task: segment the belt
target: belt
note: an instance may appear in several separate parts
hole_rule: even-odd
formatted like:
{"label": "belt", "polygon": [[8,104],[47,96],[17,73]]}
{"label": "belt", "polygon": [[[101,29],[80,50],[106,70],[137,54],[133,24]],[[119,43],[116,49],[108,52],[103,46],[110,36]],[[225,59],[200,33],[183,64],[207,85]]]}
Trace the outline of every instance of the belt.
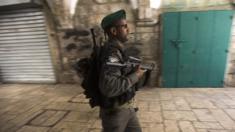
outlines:
{"label": "belt", "polygon": [[115,107],[113,108],[100,108],[106,111],[115,111],[119,109],[125,109],[134,108],[134,100],[131,100],[121,105],[117,105],[119,104],[115,105]]}

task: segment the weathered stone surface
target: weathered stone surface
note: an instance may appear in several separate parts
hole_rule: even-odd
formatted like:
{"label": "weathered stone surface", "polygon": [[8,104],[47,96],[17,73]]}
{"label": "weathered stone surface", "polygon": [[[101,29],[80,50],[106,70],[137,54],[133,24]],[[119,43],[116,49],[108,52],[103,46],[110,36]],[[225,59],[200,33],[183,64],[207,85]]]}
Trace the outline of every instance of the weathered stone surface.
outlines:
{"label": "weathered stone surface", "polygon": [[136,103],[137,107],[141,110],[139,111],[148,111],[149,109],[149,103],[145,101],[137,101]]}
{"label": "weathered stone surface", "polygon": [[153,125],[148,128],[148,132],[164,132],[164,128],[163,124],[155,124]]}
{"label": "weathered stone surface", "polygon": [[180,121],[179,124],[180,128],[182,132],[196,132],[196,131],[191,122],[187,121]]}
{"label": "weathered stone surface", "polygon": [[219,109],[214,110],[216,109],[212,109],[209,111],[211,111],[215,119],[226,129],[231,129],[235,130],[235,122],[223,111]]}
{"label": "weathered stone surface", "polygon": [[163,121],[162,117],[161,112],[140,112],[142,113],[138,112],[137,114],[138,114],[140,121],[141,122],[147,122],[152,123],[150,122],[161,123]]}
{"label": "weathered stone surface", "polygon": [[23,126],[22,128],[16,131],[17,132],[47,132],[49,129],[49,127],[43,127],[29,126]]}
{"label": "weathered stone surface", "polygon": [[158,93],[160,94],[160,100],[171,100],[172,99],[172,95],[171,92],[167,91],[169,92],[162,92]]}
{"label": "weathered stone surface", "polygon": [[[99,116],[99,108],[95,108],[91,109],[87,102],[84,102],[85,98],[81,93],[84,92],[76,85],[0,85],[0,106],[2,113],[0,113],[0,131],[5,132],[41,131],[56,132],[64,131],[73,132],[99,132],[102,130],[101,123]],[[140,110],[137,112],[142,128],[143,132],[191,132],[233,132],[235,124],[234,113],[235,106],[233,103],[235,89],[230,88],[218,89],[191,89],[189,88],[185,89],[181,88],[177,89],[166,89],[146,88],[140,90],[137,94],[136,100]],[[163,109],[161,102],[173,104],[176,109],[167,110]],[[18,115],[17,109],[22,109]],[[194,101],[192,106],[189,101]],[[228,107],[218,107],[219,105],[223,106],[223,105]],[[27,108],[23,108],[24,104]],[[207,103],[210,106],[206,106]]]}
{"label": "weathered stone surface", "polygon": [[55,126],[50,129],[49,132],[58,132],[62,131],[71,132],[84,132],[89,130],[88,126],[90,125],[88,124],[81,123],[75,122],[61,122],[59,123]]}
{"label": "weathered stone surface", "polygon": [[175,105],[178,111],[179,110],[191,110],[190,106],[189,105],[186,100],[182,97],[175,97],[174,99]]}
{"label": "weathered stone surface", "polygon": [[180,132],[180,129],[178,128],[178,124],[176,120],[164,120],[165,128],[165,132]]}
{"label": "weathered stone surface", "polygon": [[230,106],[234,106],[235,104],[235,99],[222,99],[222,101],[226,104]]}
{"label": "weathered stone surface", "polygon": [[102,130],[102,125],[101,120],[97,119],[95,120],[94,121],[91,126],[91,128],[100,130],[101,128]]}
{"label": "weathered stone surface", "polygon": [[163,115],[164,119],[173,120],[183,120],[192,121],[196,121],[197,119],[193,112],[191,111],[163,111]]}
{"label": "weathered stone surface", "polygon": [[235,122],[235,109],[225,109],[225,111]]}
{"label": "weathered stone surface", "polygon": [[77,111],[73,111],[69,113],[64,119],[64,121],[73,122],[77,122],[88,123],[90,121],[91,117],[91,115],[92,115],[90,111],[84,112],[86,111],[82,112]]}
{"label": "weathered stone surface", "polygon": [[153,111],[151,112],[157,111],[161,111],[161,107],[162,109],[160,102],[158,101],[154,102],[149,102],[149,111]]}
{"label": "weathered stone surface", "polygon": [[176,107],[174,101],[161,101],[161,105],[163,110],[176,110]]}
{"label": "weathered stone surface", "polygon": [[196,127],[194,128],[205,129],[225,129],[217,122],[193,122],[193,125]]}
{"label": "weathered stone surface", "polygon": [[193,111],[197,117],[200,121],[216,121],[213,116],[211,112],[212,111],[210,111],[207,109],[194,109]]}
{"label": "weathered stone surface", "polygon": [[46,110],[46,111],[39,115],[34,119],[30,122],[29,123],[30,125],[39,126],[45,127],[49,127],[54,125],[62,119],[64,119],[62,118],[66,115],[67,111],[60,111],[50,110]]}
{"label": "weathered stone surface", "polygon": [[203,100],[198,98],[192,97],[194,98],[190,97],[186,97],[186,99],[189,104],[191,108],[198,109],[204,109],[202,108],[209,109],[213,109],[217,107],[213,104],[213,103],[208,100]]}

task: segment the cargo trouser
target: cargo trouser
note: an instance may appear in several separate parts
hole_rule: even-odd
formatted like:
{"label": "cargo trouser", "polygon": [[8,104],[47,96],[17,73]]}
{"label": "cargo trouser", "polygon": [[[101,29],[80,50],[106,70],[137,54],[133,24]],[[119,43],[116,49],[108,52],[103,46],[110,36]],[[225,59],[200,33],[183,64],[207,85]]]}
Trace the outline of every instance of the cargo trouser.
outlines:
{"label": "cargo trouser", "polygon": [[122,108],[110,110],[100,108],[100,115],[102,122],[103,132],[142,132],[141,129],[140,124],[137,117],[136,112],[134,108]]}

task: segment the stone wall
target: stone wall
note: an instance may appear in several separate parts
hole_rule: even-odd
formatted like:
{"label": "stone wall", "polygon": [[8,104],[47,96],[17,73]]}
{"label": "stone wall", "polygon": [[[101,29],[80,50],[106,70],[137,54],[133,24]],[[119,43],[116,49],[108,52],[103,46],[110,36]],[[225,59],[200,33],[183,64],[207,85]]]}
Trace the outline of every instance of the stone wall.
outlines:
{"label": "stone wall", "polygon": [[[229,4],[225,4],[209,6],[202,5],[200,6],[188,6],[188,8],[174,8],[174,6],[161,8],[160,10],[155,9],[151,9],[149,5],[149,0],[138,0],[138,8],[134,9],[129,0],[80,0],[78,1],[73,21],[74,26],[74,30],[65,25],[67,24],[59,24],[57,30],[57,34],[59,37],[60,57],[61,63],[61,69],[59,72],[60,79],[59,82],[64,83],[81,83],[81,78],[76,75],[76,73],[71,66],[76,60],[89,56],[92,50],[92,40],[90,32],[90,28],[95,28],[96,33],[98,41],[104,40],[103,32],[100,27],[100,23],[103,17],[108,14],[112,12],[116,11],[120,9],[125,9],[127,13],[127,20],[129,24],[130,31],[129,40],[126,44],[129,50],[128,54],[135,56],[141,56],[144,62],[152,62],[156,64],[156,69],[152,72],[152,76],[149,85],[152,86],[160,86],[161,81],[160,80],[161,75],[160,70],[161,63],[160,50],[160,25],[159,16],[162,12],[175,11],[200,10],[232,9],[232,6]],[[226,86],[235,86],[235,49],[234,45],[235,39],[235,27],[233,23],[233,34],[230,52],[229,53],[228,66],[226,72],[225,78],[225,82]],[[57,16],[63,21],[63,14],[56,12]],[[61,9],[62,4],[57,4],[57,10]]]}
{"label": "stone wall", "polygon": [[235,14],[233,18],[232,29],[231,34],[231,38],[230,42],[231,40],[229,51],[227,63],[227,67],[225,77],[225,86],[228,87],[235,87]]}
{"label": "stone wall", "polygon": [[[128,54],[134,56],[140,56],[146,62],[152,62],[157,64],[158,51],[158,26],[154,25],[149,26],[144,26],[145,24],[139,25],[141,26],[136,26],[136,16],[137,10],[132,9],[130,3],[124,0],[115,0],[107,2],[101,2],[97,0],[79,0],[76,10],[74,18],[74,25],[75,23],[74,29],[59,28],[58,33],[60,43],[62,58],[62,65],[61,78],[64,78],[59,82],[66,83],[77,83],[81,82],[81,78],[78,77],[74,71],[71,66],[76,60],[89,56],[92,50],[92,46],[93,44],[91,35],[90,28],[95,28],[96,33],[97,37],[97,41],[104,40],[103,31],[101,30],[100,23],[104,16],[110,13],[121,9],[125,9],[127,13],[127,19],[130,30],[129,40],[126,44],[129,50]],[[158,81],[157,76],[158,71],[154,70],[152,74],[151,80],[149,85],[156,86]]]}
{"label": "stone wall", "polygon": [[43,0],[41,1],[46,1],[47,4],[50,8],[51,12],[53,16],[53,20],[54,18],[56,23],[57,28],[73,28],[73,22],[72,17],[69,11],[69,7],[68,4],[69,4],[67,0]]}

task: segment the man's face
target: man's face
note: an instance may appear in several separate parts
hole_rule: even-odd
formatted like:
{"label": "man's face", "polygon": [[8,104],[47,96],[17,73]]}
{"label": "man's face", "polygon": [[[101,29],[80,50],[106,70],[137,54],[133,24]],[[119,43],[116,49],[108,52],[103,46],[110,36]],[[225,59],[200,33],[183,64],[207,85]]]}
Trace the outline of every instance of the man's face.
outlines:
{"label": "man's face", "polygon": [[116,21],[114,26],[116,29],[116,37],[119,41],[124,42],[126,42],[128,40],[127,36],[129,33],[129,29],[127,23],[128,22],[124,19],[121,19],[117,21],[117,23]]}

